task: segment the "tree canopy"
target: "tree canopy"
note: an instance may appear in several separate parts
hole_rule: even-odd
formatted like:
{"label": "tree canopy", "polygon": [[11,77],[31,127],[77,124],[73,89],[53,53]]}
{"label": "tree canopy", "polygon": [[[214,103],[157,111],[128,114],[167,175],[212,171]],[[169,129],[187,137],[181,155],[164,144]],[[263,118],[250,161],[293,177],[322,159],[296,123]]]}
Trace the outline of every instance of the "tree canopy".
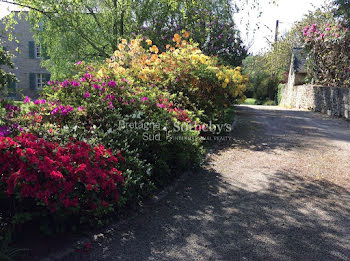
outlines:
{"label": "tree canopy", "polygon": [[9,72],[5,69],[14,68],[14,66],[11,60],[12,56],[9,52],[4,49],[2,44],[0,41],[0,93],[1,95],[5,91],[5,86],[7,86],[11,83],[17,82],[14,74]]}
{"label": "tree canopy", "polygon": [[[92,61],[102,61],[109,57],[116,49],[121,39],[134,37],[141,34],[153,40],[161,48],[171,41],[174,33],[186,30],[190,32],[193,39],[199,43],[200,47],[206,54],[217,55],[224,64],[239,65],[245,57],[247,52],[240,38],[239,32],[236,28],[232,16],[236,9],[230,0],[187,0],[183,1],[167,0],[66,0],[59,1],[52,0],[16,0],[10,3],[29,9],[29,18],[32,24],[36,39],[41,43],[50,58],[42,62],[48,68],[55,78],[63,78],[73,71],[73,63],[79,60]],[[10,17],[8,23],[12,22]],[[5,0],[1,2],[10,2]]]}
{"label": "tree canopy", "polygon": [[334,0],[334,5],[335,3],[336,9],[335,14],[340,17],[344,19],[344,22],[348,25],[350,25],[350,1],[348,0]]}

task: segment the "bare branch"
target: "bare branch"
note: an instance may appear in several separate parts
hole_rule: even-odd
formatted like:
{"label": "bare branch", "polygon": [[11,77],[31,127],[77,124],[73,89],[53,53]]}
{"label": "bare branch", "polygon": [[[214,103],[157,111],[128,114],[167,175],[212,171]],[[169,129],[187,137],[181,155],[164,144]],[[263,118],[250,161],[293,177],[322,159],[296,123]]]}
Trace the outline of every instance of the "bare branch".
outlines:
{"label": "bare branch", "polygon": [[12,2],[5,0],[0,0],[0,2],[6,3],[18,6],[25,8],[29,8],[31,10],[39,12],[45,15],[50,19],[52,18],[48,15],[50,13],[43,10],[41,10],[35,7],[23,4],[16,2],[14,2],[10,1]]}

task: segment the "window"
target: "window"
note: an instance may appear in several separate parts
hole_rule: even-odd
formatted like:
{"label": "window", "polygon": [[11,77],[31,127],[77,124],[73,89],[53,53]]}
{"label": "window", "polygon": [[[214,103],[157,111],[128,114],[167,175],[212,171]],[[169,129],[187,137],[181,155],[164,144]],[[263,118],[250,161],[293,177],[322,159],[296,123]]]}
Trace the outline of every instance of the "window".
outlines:
{"label": "window", "polygon": [[51,75],[48,73],[29,73],[29,88],[32,90],[41,90],[45,84],[47,84],[48,80],[49,82],[50,80]]}
{"label": "window", "polygon": [[35,52],[36,58],[41,58],[41,44],[35,44]]}
{"label": "window", "polygon": [[40,73],[36,75],[36,83],[37,89],[42,89],[45,84],[45,76],[44,74],[40,74]]}

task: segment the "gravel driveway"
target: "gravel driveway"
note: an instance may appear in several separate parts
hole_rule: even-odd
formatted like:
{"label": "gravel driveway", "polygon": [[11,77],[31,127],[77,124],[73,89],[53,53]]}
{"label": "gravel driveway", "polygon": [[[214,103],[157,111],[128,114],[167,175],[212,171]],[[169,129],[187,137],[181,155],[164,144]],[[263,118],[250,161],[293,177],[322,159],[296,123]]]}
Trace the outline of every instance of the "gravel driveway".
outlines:
{"label": "gravel driveway", "polygon": [[112,237],[106,237],[92,246],[91,250],[85,254],[79,254],[66,260],[89,260],[93,261],[106,260],[293,260],[350,260],[350,181],[350,123],[341,119],[333,119],[316,113],[261,106],[239,106],[237,110],[238,122],[232,134],[232,141],[218,144],[202,170],[189,176],[186,181],[159,203],[155,205],[146,205],[137,216],[122,223]]}

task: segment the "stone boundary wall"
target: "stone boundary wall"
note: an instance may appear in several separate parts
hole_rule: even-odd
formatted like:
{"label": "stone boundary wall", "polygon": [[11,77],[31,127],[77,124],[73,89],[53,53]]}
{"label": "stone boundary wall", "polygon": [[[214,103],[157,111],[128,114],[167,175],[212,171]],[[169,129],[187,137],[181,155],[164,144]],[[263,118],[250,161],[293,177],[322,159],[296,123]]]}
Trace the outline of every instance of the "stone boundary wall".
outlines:
{"label": "stone boundary wall", "polygon": [[302,109],[306,109],[327,114],[331,116],[344,117],[342,118],[350,119],[350,88],[346,88],[326,87],[314,85],[298,85],[294,86],[290,83],[283,86],[282,91],[282,97],[280,105],[284,107]]}

